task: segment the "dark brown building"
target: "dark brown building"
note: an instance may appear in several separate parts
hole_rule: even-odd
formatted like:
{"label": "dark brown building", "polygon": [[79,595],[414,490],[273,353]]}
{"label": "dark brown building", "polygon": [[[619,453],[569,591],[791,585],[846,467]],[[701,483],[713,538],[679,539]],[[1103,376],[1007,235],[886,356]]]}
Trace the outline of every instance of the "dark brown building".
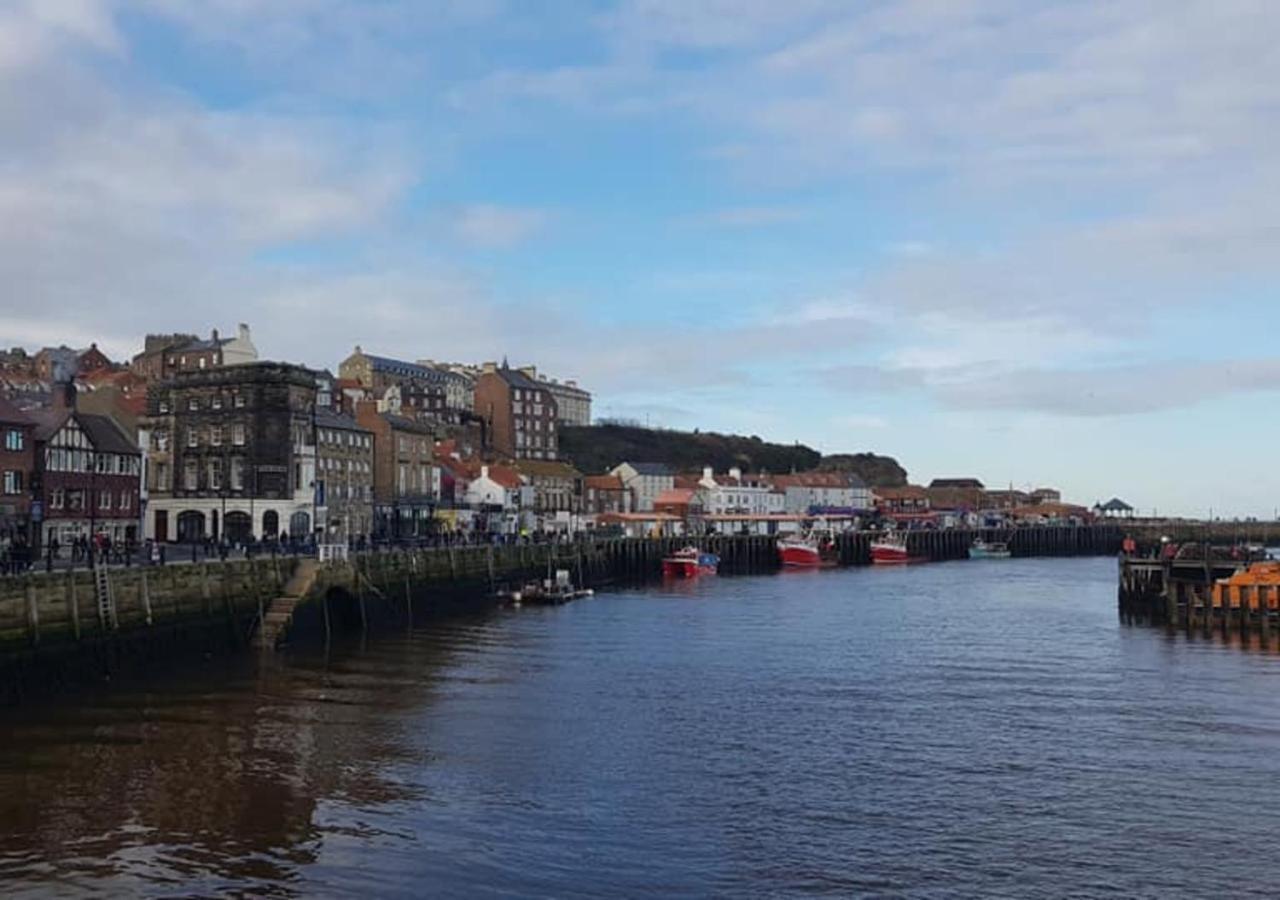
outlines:
{"label": "dark brown building", "polygon": [[0,537],[11,541],[20,538],[30,542],[34,536],[30,533],[31,501],[36,468],[35,459],[34,422],[7,400],[0,398],[0,490]]}
{"label": "dark brown building", "polygon": [[147,535],[158,540],[196,541],[207,537],[238,542],[250,537],[309,536],[317,520],[314,374],[304,367],[277,362],[257,362],[180,373],[150,389],[145,423],[151,450]]}
{"label": "dark brown building", "polygon": [[105,536],[118,546],[137,540],[140,520],[141,450],[125,430],[112,417],[76,411],[74,386],[63,384],[55,388],[55,407],[30,414],[35,421],[36,467],[42,518],[39,534],[41,546],[47,547],[55,537],[60,547],[69,547],[75,539]]}
{"label": "dark brown building", "polygon": [[485,421],[487,449],[502,457],[512,459],[553,460],[558,458],[557,406],[555,400],[545,386],[518,370],[509,368],[505,363],[500,367],[487,365],[475,383],[475,413]]}

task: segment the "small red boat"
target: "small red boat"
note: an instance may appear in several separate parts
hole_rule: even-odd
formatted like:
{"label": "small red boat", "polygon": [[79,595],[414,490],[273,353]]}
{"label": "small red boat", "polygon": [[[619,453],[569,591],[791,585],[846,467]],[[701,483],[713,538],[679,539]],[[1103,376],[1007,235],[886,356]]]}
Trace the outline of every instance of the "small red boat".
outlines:
{"label": "small red boat", "polygon": [[663,558],[663,576],[669,578],[695,578],[702,575],[717,575],[719,558],[716,554],[703,552],[692,545]]}
{"label": "small red boat", "polygon": [[777,546],[780,562],[784,567],[801,568],[828,568],[838,565],[838,553],[834,540],[829,536],[810,535],[785,538],[778,541]]}
{"label": "small red boat", "polygon": [[870,547],[872,563],[879,565],[900,565],[927,562],[927,557],[913,557],[909,554],[906,535],[890,533],[872,542]]}

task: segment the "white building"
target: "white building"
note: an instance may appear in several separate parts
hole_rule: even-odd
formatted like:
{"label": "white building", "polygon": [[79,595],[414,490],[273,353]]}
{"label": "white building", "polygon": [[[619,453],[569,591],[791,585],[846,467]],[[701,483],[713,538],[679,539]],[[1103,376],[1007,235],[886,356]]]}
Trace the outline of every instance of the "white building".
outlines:
{"label": "white building", "polygon": [[469,506],[475,508],[499,508],[506,511],[519,509],[522,505],[525,486],[517,473],[506,467],[485,465],[481,467],[480,474],[468,483],[464,496],[464,502]]}
{"label": "white building", "polygon": [[705,490],[707,499],[706,504],[707,512],[712,515],[736,514],[759,516],[780,514],[785,511],[785,494],[775,488],[761,476],[744,476],[739,468],[731,468],[727,475],[716,476],[711,467],[705,467],[698,485]]}
{"label": "white building", "polygon": [[664,492],[674,488],[674,473],[663,463],[622,463],[611,470],[610,474],[619,477],[625,487],[631,490],[634,500],[634,509],[638,512],[652,512],[655,499]]}
{"label": "white building", "polygon": [[856,474],[831,472],[809,472],[789,475],[774,476],[772,480],[775,487],[785,493],[785,511],[790,514],[807,515],[811,514],[838,513],[873,509],[873,501],[869,487]]}

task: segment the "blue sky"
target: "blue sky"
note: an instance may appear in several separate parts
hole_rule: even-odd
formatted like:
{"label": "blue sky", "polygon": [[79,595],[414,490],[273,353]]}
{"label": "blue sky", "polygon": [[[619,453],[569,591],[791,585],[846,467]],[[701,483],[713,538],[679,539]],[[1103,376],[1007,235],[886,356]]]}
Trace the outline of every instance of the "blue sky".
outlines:
{"label": "blue sky", "polygon": [[829,452],[870,450],[895,455],[917,480],[975,474],[991,485],[1055,484],[1081,503],[1120,494],[1145,512],[1272,516],[1280,499],[1274,410],[1280,381],[1277,228],[1280,120],[1280,8],[1268,0],[896,0],[615,0],[611,2],[463,0],[0,0],[0,342],[29,345],[96,340],[117,355],[135,352],[145,331],[227,329],[248,320],[264,355],[332,367],[356,345],[409,358],[528,361],[594,389],[597,414],[803,441]]}

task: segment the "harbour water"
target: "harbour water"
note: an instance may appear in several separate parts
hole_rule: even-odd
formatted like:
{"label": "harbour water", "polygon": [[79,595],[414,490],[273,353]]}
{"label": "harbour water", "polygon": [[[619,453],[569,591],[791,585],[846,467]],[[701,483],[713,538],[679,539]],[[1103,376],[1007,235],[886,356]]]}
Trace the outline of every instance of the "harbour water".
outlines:
{"label": "harbour water", "polygon": [[1151,896],[1275,895],[1271,846],[1280,829],[1280,651],[1255,639],[1189,636],[1119,622],[1114,559],[995,561],[731,578],[615,592],[561,607],[505,610],[280,658],[191,661],[150,682],[134,681],[0,714],[0,888],[7,897],[50,894],[545,897],[648,895]]}

